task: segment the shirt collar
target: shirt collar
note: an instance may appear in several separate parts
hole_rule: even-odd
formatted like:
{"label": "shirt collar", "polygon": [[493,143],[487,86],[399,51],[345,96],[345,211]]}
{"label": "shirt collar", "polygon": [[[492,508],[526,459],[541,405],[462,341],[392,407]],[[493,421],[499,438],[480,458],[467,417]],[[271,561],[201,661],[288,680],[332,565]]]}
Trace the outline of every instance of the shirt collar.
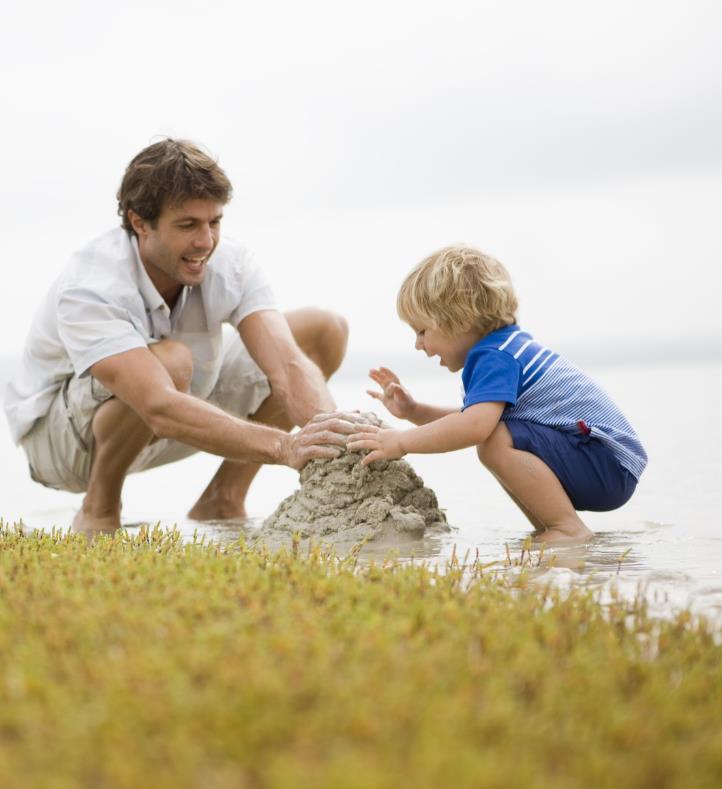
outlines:
{"label": "shirt collar", "polygon": [[131,243],[134,253],[138,275],[138,282],[139,290],[145,304],[149,311],[153,311],[165,305],[165,301],[156,288],[149,276],[141,260],[138,245],[137,238],[134,234],[131,238]]}
{"label": "shirt collar", "polygon": [[[137,238],[134,234],[131,238],[131,245],[133,249],[138,272],[138,280],[139,290],[146,306],[150,312],[154,311],[160,308],[170,309],[150,278],[141,260],[138,245]],[[174,308],[174,314],[176,315],[180,313],[185,305],[190,291],[192,288],[188,286],[183,287]]]}

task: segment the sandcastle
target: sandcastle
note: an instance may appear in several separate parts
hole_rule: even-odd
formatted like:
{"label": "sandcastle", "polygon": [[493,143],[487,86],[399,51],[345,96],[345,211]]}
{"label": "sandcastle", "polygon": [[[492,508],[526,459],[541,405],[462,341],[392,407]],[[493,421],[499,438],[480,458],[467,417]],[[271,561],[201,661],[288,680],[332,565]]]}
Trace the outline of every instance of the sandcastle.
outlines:
{"label": "sandcastle", "polygon": [[360,463],[362,453],[346,452],[336,459],[310,461],[300,472],[300,489],[285,499],[271,516],[264,521],[259,536],[299,533],[301,537],[326,541],[371,541],[383,539],[421,538],[428,534],[450,531],[444,512],[439,509],[436,494],[426,486],[406,460],[378,461],[363,467]]}

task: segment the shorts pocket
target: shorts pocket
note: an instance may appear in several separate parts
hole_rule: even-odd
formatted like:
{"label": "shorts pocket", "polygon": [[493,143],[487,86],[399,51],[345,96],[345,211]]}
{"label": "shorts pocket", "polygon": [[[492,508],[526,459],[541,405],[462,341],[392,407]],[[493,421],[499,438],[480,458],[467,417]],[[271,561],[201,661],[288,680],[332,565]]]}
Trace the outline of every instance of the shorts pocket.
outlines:
{"label": "shorts pocket", "polygon": [[87,453],[89,451],[89,447],[82,434],[77,420],[70,406],[68,391],[72,379],[67,379],[63,385],[62,392],[63,403],[67,420],[71,430],[78,444],[83,451]]}
{"label": "shorts pocket", "polygon": [[102,383],[90,375],[90,390],[92,398],[98,403],[102,403],[115,396]]}

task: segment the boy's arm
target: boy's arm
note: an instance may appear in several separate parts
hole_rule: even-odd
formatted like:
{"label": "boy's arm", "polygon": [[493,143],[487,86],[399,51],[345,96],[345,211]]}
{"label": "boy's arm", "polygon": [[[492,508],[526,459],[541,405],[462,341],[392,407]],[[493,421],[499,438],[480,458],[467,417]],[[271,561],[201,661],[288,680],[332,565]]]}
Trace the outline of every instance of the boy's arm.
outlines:
{"label": "boy's arm", "polygon": [[368,425],[348,438],[347,448],[352,451],[370,450],[362,462],[363,466],[380,459],[397,459],[408,453],[438,453],[452,451],[480,444],[487,440],[500,420],[505,406],[505,402],[483,402],[470,406],[464,411],[445,415],[419,427],[404,431],[384,429]]}
{"label": "boy's arm", "polygon": [[416,402],[413,412],[407,418],[412,422],[418,426],[425,425],[429,423],[440,419],[448,415],[461,413],[458,408],[452,408],[427,404]]}
{"label": "boy's arm", "polygon": [[397,418],[405,419],[417,425],[422,425],[452,413],[458,412],[458,409],[429,405],[417,402],[410,393],[401,383],[397,375],[391,369],[384,367],[370,369],[369,376],[380,386],[382,391],[366,390],[369,395],[383,404]]}

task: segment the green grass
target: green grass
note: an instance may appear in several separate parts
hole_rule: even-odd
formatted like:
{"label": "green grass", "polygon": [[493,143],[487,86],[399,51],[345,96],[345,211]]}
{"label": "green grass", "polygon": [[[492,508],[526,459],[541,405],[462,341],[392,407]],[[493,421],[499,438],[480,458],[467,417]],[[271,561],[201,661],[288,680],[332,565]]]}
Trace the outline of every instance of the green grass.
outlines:
{"label": "green grass", "polygon": [[588,589],[563,593],[526,583],[527,575],[494,578],[454,563],[442,573],[428,567],[393,564],[364,566],[353,556],[341,561],[321,549],[272,553],[247,546],[183,545],[178,534],[144,530],[134,538],[124,533],[89,544],[82,536],[58,534],[27,535],[7,527],[0,529],[0,786],[4,787],[415,787],[718,787],[722,779],[722,650],[707,624],[684,613],[667,622],[650,618],[641,599],[602,605]]}

